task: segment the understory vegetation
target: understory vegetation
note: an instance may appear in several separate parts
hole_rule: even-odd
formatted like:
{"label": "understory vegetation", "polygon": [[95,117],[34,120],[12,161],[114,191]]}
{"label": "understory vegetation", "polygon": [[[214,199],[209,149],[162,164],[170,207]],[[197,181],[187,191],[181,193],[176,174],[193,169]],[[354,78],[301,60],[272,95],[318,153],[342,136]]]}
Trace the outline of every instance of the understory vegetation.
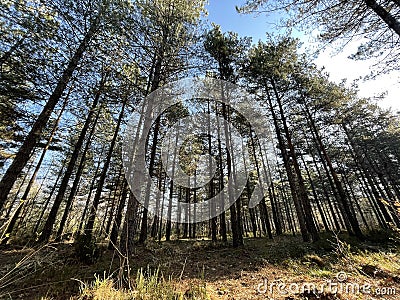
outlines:
{"label": "understory vegetation", "polygon": [[[37,250],[28,247],[14,248],[3,246],[0,251],[1,268],[0,273],[0,299],[28,298],[33,299],[220,299],[264,299],[268,296],[275,299],[378,299],[382,296],[386,299],[395,299],[400,287],[400,257],[397,236],[383,232],[376,232],[363,242],[344,234],[324,234],[320,241],[313,243],[302,243],[300,237],[285,235],[273,240],[262,238],[245,238],[245,246],[237,249],[222,243],[211,243],[207,240],[184,240],[171,242],[148,240],[145,245],[136,247],[128,265],[115,251],[108,250],[105,245],[99,245],[101,252],[99,259],[93,264],[81,264],[73,246],[69,244],[50,244]],[[338,273],[346,277],[344,282],[356,286],[370,285],[369,292],[340,290],[328,289],[328,282],[338,283]],[[300,289],[303,283],[314,284],[317,289],[309,291]],[[276,287],[279,282],[286,284],[287,289],[280,292]],[[297,284],[298,288],[287,288],[291,284]],[[318,288],[325,282],[325,291]],[[276,285],[270,289],[266,282]]]}

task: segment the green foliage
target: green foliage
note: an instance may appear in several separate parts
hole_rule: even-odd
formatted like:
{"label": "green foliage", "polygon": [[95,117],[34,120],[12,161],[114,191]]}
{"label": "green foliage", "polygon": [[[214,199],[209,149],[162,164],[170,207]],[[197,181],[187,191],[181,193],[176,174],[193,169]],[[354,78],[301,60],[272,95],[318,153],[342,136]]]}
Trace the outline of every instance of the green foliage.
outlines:
{"label": "green foliage", "polygon": [[299,40],[288,37],[279,37],[277,38],[271,37],[268,42],[262,42],[260,41],[249,50],[249,63],[246,70],[247,70],[246,75],[258,82],[266,82],[266,79],[285,80],[289,79],[288,77],[292,75],[297,71],[296,67],[300,57],[297,52],[299,47]]}
{"label": "green foliage", "polygon": [[149,267],[145,272],[142,268],[137,271],[137,274],[132,289],[116,289],[115,285],[111,279],[104,277],[103,279],[96,275],[96,280],[89,285],[82,283],[81,286],[81,295],[76,299],[83,300],[107,300],[111,299],[120,300],[193,300],[205,300],[209,299],[204,285],[191,285],[190,288],[183,293],[176,286],[176,284],[170,276],[167,280],[164,278],[159,269],[152,271]]}
{"label": "green foliage", "polygon": [[226,80],[231,82],[235,82],[239,79],[238,74],[241,65],[244,61],[246,53],[251,41],[251,38],[240,38],[237,33],[232,32],[222,33],[220,26],[214,24],[212,29],[206,33],[204,41],[204,48],[218,64],[218,71],[220,79]]}
{"label": "green foliage", "polygon": [[149,267],[145,273],[142,269],[138,270],[137,273],[135,284],[136,295],[138,299],[176,299],[176,295],[173,287],[170,281],[166,281],[159,273],[159,268],[153,272]]}
{"label": "green foliage", "polygon": [[[206,1],[204,0],[189,1],[183,0],[141,0],[134,3],[134,9],[138,12],[135,15],[135,30],[139,29],[145,43],[137,52],[140,56],[140,67],[143,73],[142,75],[150,81],[154,87],[158,87],[160,83],[165,83],[167,79],[178,74],[187,67],[188,62],[187,57],[189,50],[196,42],[198,35],[196,30],[201,15],[205,12],[204,8]],[[150,74],[146,72],[150,69]],[[159,72],[162,68],[163,72]],[[149,92],[145,90],[145,94]]]}
{"label": "green foliage", "polygon": [[55,13],[48,6],[30,1],[3,1],[0,5],[0,34],[1,38],[0,57],[0,168],[5,160],[11,157],[13,151],[23,139],[24,122],[30,122],[31,116],[26,107],[39,100],[40,96],[37,86],[41,80],[41,72],[46,68],[42,60],[42,53],[50,55],[52,47],[44,46],[46,43],[50,44],[58,25],[54,18]]}
{"label": "green foliage", "polygon": [[330,1],[312,0],[308,1],[286,0],[268,1],[270,0],[248,0],[241,7],[237,7],[238,12],[249,13],[259,11],[266,13],[273,13],[280,12],[281,19],[279,24],[283,27],[290,30],[294,25],[310,34],[314,30],[318,30],[320,40],[327,43],[332,43],[333,41],[340,40],[347,43],[349,40],[357,39],[361,36],[366,38],[367,42],[362,43],[357,52],[351,57],[357,59],[364,59],[375,56],[386,62],[383,66],[381,71],[386,72],[398,68],[398,59],[399,53],[397,50],[399,43],[398,37],[400,33],[399,19],[400,9],[399,1]]}

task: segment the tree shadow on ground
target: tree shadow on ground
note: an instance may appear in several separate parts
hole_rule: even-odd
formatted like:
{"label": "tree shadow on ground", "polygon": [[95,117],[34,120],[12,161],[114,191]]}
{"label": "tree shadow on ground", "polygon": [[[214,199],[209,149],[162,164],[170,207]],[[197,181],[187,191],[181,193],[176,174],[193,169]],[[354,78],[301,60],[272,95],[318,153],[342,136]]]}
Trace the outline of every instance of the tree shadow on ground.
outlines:
{"label": "tree shadow on ground", "polygon": [[[345,241],[355,251],[366,249],[370,251],[381,251],[395,246],[385,237],[380,233],[370,237],[372,241],[361,242],[345,234],[337,236],[327,233],[322,233],[320,242],[312,243],[303,243],[300,236],[282,235],[271,240],[264,238],[245,238],[243,247],[235,248],[221,242],[213,243],[206,239],[165,241],[159,242],[150,239],[143,245],[137,245],[129,261],[129,266],[131,270],[131,277],[134,281],[138,269],[159,269],[165,278],[169,276],[178,280],[202,280],[208,282],[214,282],[226,279],[240,279],[243,274],[251,274],[257,272],[261,269],[269,268],[276,272],[284,272],[291,260],[306,261],[322,268],[327,261],[336,259],[337,241]],[[102,250],[99,259],[93,264],[89,265],[81,263],[77,257],[72,244],[68,243],[62,243],[46,246],[40,251],[30,248],[15,248],[9,245],[0,248],[0,299],[17,297],[35,299],[47,294],[54,299],[66,299],[70,296],[78,294],[81,285],[80,281],[87,282],[93,281],[95,275],[101,278],[117,278],[121,271],[121,262],[117,251],[106,250],[106,245],[99,245]]]}

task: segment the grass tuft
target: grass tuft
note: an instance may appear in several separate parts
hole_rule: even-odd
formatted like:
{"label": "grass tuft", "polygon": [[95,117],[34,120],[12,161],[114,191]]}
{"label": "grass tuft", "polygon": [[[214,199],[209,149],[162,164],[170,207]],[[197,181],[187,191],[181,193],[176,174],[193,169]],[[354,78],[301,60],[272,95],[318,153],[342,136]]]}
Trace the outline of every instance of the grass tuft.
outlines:
{"label": "grass tuft", "polygon": [[76,298],[72,298],[70,299],[83,300],[206,300],[210,299],[206,290],[205,284],[192,284],[184,292],[179,289],[177,283],[171,277],[165,278],[159,268],[153,271],[148,267],[145,272],[142,268],[137,271],[137,275],[134,283],[132,289],[117,289],[114,282],[110,278],[95,276],[96,280],[89,284],[81,282],[81,294]]}

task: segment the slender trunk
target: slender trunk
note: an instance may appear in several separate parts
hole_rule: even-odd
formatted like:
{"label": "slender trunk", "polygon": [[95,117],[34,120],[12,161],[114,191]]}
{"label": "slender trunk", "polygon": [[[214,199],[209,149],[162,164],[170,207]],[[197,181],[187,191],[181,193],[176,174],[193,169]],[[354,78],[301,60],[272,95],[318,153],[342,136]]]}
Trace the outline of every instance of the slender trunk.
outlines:
{"label": "slender trunk", "polygon": [[[181,236],[185,239],[188,238],[188,226],[189,210],[188,212],[189,207],[186,207],[185,211],[184,212],[184,217],[183,232],[183,236]],[[190,203],[190,189],[186,187],[185,190],[185,201],[186,203]]]}
{"label": "slender trunk", "polygon": [[0,182],[0,210],[2,209],[13,186],[18,177],[27,163],[33,150],[40,138],[43,130],[45,127],[55,107],[59,101],[81,59],[97,29],[100,15],[93,21],[93,22],[67,66],[42,111],[36,120],[10,166],[7,170]]}
{"label": "slender trunk", "polygon": [[[15,228],[19,228],[21,223],[23,223],[26,225],[31,222],[30,221],[31,218],[30,218],[34,211],[34,205],[36,202],[37,198],[41,191],[45,183],[47,178],[50,171],[50,168],[48,168],[43,178],[39,187],[34,195],[30,200],[29,198],[29,206],[27,201],[26,203],[25,201],[24,209],[23,207],[22,217],[18,219],[18,221],[16,225],[15,224]],[[51,164],[52,165],[54,161],[52,161]],[[28,228],[25,229],[28,230]]]}
{"label": "slender trunk", "polygon": [[2,240],[2,244],[7,243],[10,235],[13,230],[16,223],[25,204],[26,207],[26,203],[28,196],[35,181],[38,173],[44,160],[46,153],[50,146],[56,132],[63,113],[67,103],[68,96],[67,96],[56,120],[47,142],[36,165],[35,169],[30,179],[22,197],[21,198],[20,203],[18,207],[14,213],[5,231],[6,238]]}
{"label": "slender trunk", "polygon": [[342,185],[334,168],[330,158],[327,152],[325,147],[322,142],[322,139],[314,121],[309,110],[308,106],[304,100],[304,106],[308,119],[317,141],[320,152],[321,151],[327,165],[331,174],[337,190],[338,192],[341,207],[343,208],[345,214],[343,217],[348,219],[350,223],[351,227],[355,234],[358,238],[362,239],[364,238],[359,225],[356,215],[353,214],[350,207],[351,203],[349,203],[348,199]]}
{"label": "slender trunk", "polygon": [[[243,245],[243,241],[242,232],[240,227],[240,209],[238,210],[240,206],[240,201],[239,197],[230,207],[231,221],[232,237],[232,241],[233,247],[237,247]],[[235,169],[234,163],[232,163],[234,158],[231,154],[233,154],[231,142],[231,136],[226,123],[224,123],[224,132],[226,143],[227,164],[228,174],[233,174],[232,179],[234,182],[236,177],[234,167]],[[229,121],[229,114],[227,105],[224,102],[222,105],[222,113],[225,120]],[[230,190],[227,197],[233,197]],[[232,203],[230,198],[229,203]],[[223,98],[226,95],[222,95]]]}
{"label": "slender trunk", "polygon": [[53,195],[58,185],[58,183],[63,173],[66,163],[64,163],[62,167],[57,176],[57,178],[53,185],[49,195],[46,200],[46,202],[45,202],[40,215],[36,223],[33,233],[37,234],[38,233],[38,229],[40,225],[42,219]]}
{"label": "slender trunk", "polygon": [[[260,204],[261,204],[264,220],[262,220],[266,230],[268,235],[269,239],[273,238],[272,234],[271,225],[268,214],[268,210],[265,202],[265,198],[263,197]],[[256,144],[254,140],[254,138],[251,134],[251,141],[252,153],[256,168],[258,178],[259,177],[261,177],[261,172],[258,159],[256,153]],[[260,187],[263,195],[263,196],[266,194],[263,187],[262,182]],[[271,202],[273,201],[272,197],[271,199],[270,198]]]}
{"label": "slender trunk", "polygon": [[[122,194],[118,197],[117,198],[117,194],[116,190],[119,185],[120,187],[121,181],[121,176],[123,176],[123,166],[121,165],[118,176],[117,181],[115,187],[113,199],[110,210],[110,213],[108,218],[107,223],[105,227],[105,232],[107,236],[110,232],[111,225],[113,221],[114,213],[116,202],[118,203],[120,203]],[[124,178],[123,183],[125,180]],[[118,202],[117,201],[118,198]]]}
{"label": "slender trunk", "polygon": [[[390,28],[400,37],[400,23],[395,16],[394,16],[389,12],[382,6],[374,0],[364,0],[364,3],[378,15],[388,26]],[[398,1],[395,2],[398,4]]]}
{"label": "slender trunk", "polygon": [[[23,178],[22,179],[17,191],[16,192],[14,198],[9,205],[9,207],[8,207],[5,215],[4,220],[7,220],[10,216],[11,212],[14,207],[16,202],[17,202],[19,197],[18,197],[21,192],[21,191],[25,184],[28,177],[29,174],[30,176],[30,172],[34,165],[35,161],[33,160],[29,165],[25,174]],[[0,223],[0,227],[1,226],[4,224]],[[0,217],[1,215],[1,209],[0,211]]]}
{"label": "slender trunk", "polygon": [[326,219],[325,215],[320,204],[316,190],[308,167],[304,159],[303,155],[300,156],[307,174],[311,187],[314,198],[315,203],[316,202],[318,210],[320,214],[324,227],[326,231],[329,231],[329,226]]}
{"label": "slender trunk", "polygon": [[124,224],[120,239],[120,247],[123,254],[128,255],[132,253],[134,248],[134,241],[136,230],[138,225],[138,221],[140,221],[137,216],[138,209],[139,203],[132,192],[131,192],[129,196]]}
{"label": "slender trunk", "polygon": [[100,87],[94,99],[83,127],[81,131],[75,146],[66,170],[56,197],[54,201],[53,205],[43,229],[41,236],[39,238],[38,242],[47,242],[51,235],[58,212],[64,198],[65,193],[67,189],[70,178],[72,175],[73,171],[84,141],[85,137],[91,123],[92,117],[99,102],[101,91],[103,84],[100,84]]}
{"label": "slender trunk", "polygon": [[170,182],[169,191],[168,208],[167,215],[168,213],[168,218],[166,224],[166,241],[170,241],[172,229],[171,219],[172,213],[172,204],[174,192],[174,186],[173,182],[175,178],[175,167],[177,159],[178,154],[178,150],[179,150],[177,146],[178,144],[180,133],[178,127],[178,131],[175,134],[175,139],[173,142],[173,147],[172,147],[174,151],[173,153],[172,164],[172,170],[171,175],[172,177]]}
{"label": "slender trunk", "polygon": [[303,241],[308,242],[310,239],[309,233],[306,225],[304,211],[301,203],[298,197],[296,185],[292,168],[291,168],[287,152],[285,143],[282,136],[281,129],[278,123],[278,118],[272,104],[271,96],[268,90],[266,90],[267,94],[267,98],[270,109],[272,116],[275,129],[278,140],[279,146],[282,156],[283,162],[287,175],[291,192],[297,215],[297,217]]}
{"label": "slender trunk", "polygon": [[[279,176],[280,182],[281,183],[278,188],[282,199],[284,204],[285,211],[286,217],[288,224],[289,229],[292,233],[294,237],[295,236],[296,230],[296,226],[295,221],[293,215],[292,207],[289,202],[286,193],[285,189],[283,185],[284,181],[281,170],[278,166],[277,170]],[[275,154],[274,152],[275,156],[276,158],[276,152]],[[277,164],[278,165],[278,161]]]}
{"label": "slender trunk", "polygon": [[25,37],[25,36],[21,38],[15,43],[15,44],[11,46],[9,50],[4,53],[0,58],[0,70],[5,62],[10,58],[14,51],[21,47],[24,41]]}
{"label": "slender trunk", "polygon": [[110,237],[110,241],[108,247],[108,249],[112,250],[117,243],[118,235],[120,228],[122,220],[123,212],[123,210],[125,206],[127,196],[129,187],[128,188],[128,184],[125,179],[124,182],[122,192],[118,206],[117,211],[111,232]]}
{"label": "slender trunk", "polygon": [[[238,227],[238,222],[237,218],[236,205],[232,204],[230,207],[231,221],[232,241],[233,247],[237,247],[240,245]],[[231,152],[227,151],[227,160],[228,174],[231,174],[232,171],[232,167],[230,153]],[[229,192],[229,197],[231,196]]]}
{"label": "slender trunk", "polygon": [[252,228],[253,237],[255,238],[257,235],[257,224],[255,214],[255,210],[254,208],[250,208],[249,210],[251,226]]}
{"label": "slender trunk", "polygon": [[[162,69],[164,58],[163,47],[160,48],[158,54],[156,51],[154,58],[154,63],[151,69],[151,74],[148,87],[148,90],[150,93],[154,91],[160,86],[163,74],[162,73]],[[142,218],[141,229],[139,239],[139,243],[144,243],[147,238],[148,222],[148,212],[147,207],[150,195],[149,196],[149,191],[151,183],[149,182],[146,188],[147,191],[145,200]],[[155,124],[153,140],[151,151],[149,166],[149,172],[151,177],[153,175],[155,158],[156,151],[158,140],[159,130],[160,124],[160,120],[161,119],[157,118]],[[163,42],[166,42],[165,35]]]}
{"label": "slender trunk", "polygon": [[354,173],[356,177],[359,182],[360,187],[364,197],[367,199],[372,209],[380,227],[381,227],[386,230],[387,226],[384,217],[377,204],[372,193],[369,188],[370,187],[366,185],[365,179],[361,173],[360,174],[359,169],[356,170],[359,171]]}
{"label": "slender trunk", "polygon": [[[249,208],[249,212],[251,225],[252,229],[253,236],[255,239],[257,232],[257,225],[255,213],[255,209],[253,208]],[[250,201],[250,199],[252,192],[248,181],[246,185],[247,203],[251,202]],[[243,151],[244,170],[245,174],[248,174],[248,171],[245,156]],[[220,167],[222,170],[222,165]]]}
{"label": "slender trunk", "polygon": [[353,188],[349,181],[347,176],[345,175],[341,178],[343,178],[345,184],[344,185],[346,191],[349,197],[350,203],[352,198],[353,199],[353,203],[355,203],[357,209],[365,226],[368,231],[370,230],[368,223],[365,217],[358,200],[357,199],[355,194],[354,193]]}
{"label": "slender trunk", "polygon": [[94,225],[95,220],[99,203],[100,203],[101,195],[112,156],[114,152],[114,149],[117,139],[124,114],[126,105],[128,100],[126,96],[123,102],[114,133],[107,155],[106,159],[104,163],[102,171],[100,176],[92,206],[87,223],[85,229],[85,233],[88,237],[92,238]]}
{"label": "slender trunk", "polygon": [[[274,183],[272,179],[272,176],[268,159],[266,159],[267,155],[265,150],[266,149],[262,149],[260,144],[259,143],[259,148],[261,156],[261,161],[265,178],[269,178],[270,180],[270,186],[268,189],[269,194],[270,198],[272,211],[276,234],[281,236],[282,232],[282,219],[279,204],[276,196]],[[263,151],[264,150],[264,155],[262,155]]]}
{"label": "slender trunk", "polygon": [[311,235],[313,241],[319,240],[319,237],[312,214],[312,209],[305,186],[303,177],[297,160],[297,156],[287,124],[286,117],[283,108],[282,102],[274,82],[273,79],[271,82],[276,99],[278,105],[281,118],[281,121],[283,125],[284,131],[289,149],[292,159],[292,163],[294,168],[298,183],[299,198],[302,203],[303,208],[305,217],[305,221],[307,228]]}
{"label": "slender trunk", "polygon": [[[153,220],[153,222],[151,228],[151,232],[150,234],[152,238],[156,238],[160,227],[159,226],[160,222],[162,222],[162,218],[158,217],[163,214],[162,213],[160,206],[161,202],[161,195],[157,193],[156,197],[156,201],[155,214]],[[162,166],[163,165],[159,164],[157,173],[159,174],[157,179],[158,181],[158,189],[159,191],[163,190],[163,181],[162,170]],[[164,192],[162,197],[164,198]]]}
{"label": "slender trunk", "polygon": [[[351,136],[347,125],[343,123],[342,126],[347,137],[351,147],[354,152],[353,154],[364,173],[369,184],[376,198],[376,200],[382,212],[385,216],[386,221],[388,218],[387,211],[385,205],[381,201],[381,197],[385,199],[385,196],[379,185],[376,182],[376,180],[367,169],[365,165],[364,161],[359,162],[359,156],[357,153],[357,149]],[[391,219],[395,222],[397,227],[400,228],[400,220],[397,213],[390,204],[388,208],[391,214]],[[381,195],[380,197],[379,192]]]}
{"label": "slender trunk", "polygon": [[[325,180],[322,176],[320,169],[320,168],[317,163],[316,159],[313,154],[312,156],[312,160],[314,165],[317,172],[317,174],[322,186],[323,193],[325,197],[325,201],[328,205],[330,213],[331,219],[331,224],[333,220],[333,222],[337,231],[340,231],[341,229],[336,213],[334,212],[332,202],[330,197],[326,186],[325,185]],[[327,176],[329,181],[331,185],[332,190],[336,198],[336,192],[332,183],[331,182],[330,176],[328,172],[326,171]],[[323,162],[323,166],[325,170],[325,166]],[[307,144],[308,148],[309,147],[311,145]],[[319,150],[318,153],[320,154]]]}
{"label": "slender trunk", "polygon": [[[221,129],[221,125],[219,121],[218,114],[218,104],[219,103],[215,102],[215,111],[217,123],[217,127],[218,149],[218,161],[219,169],[221,173],[221,175],[218,182],[219,187],[218,185],[220,191],[223,190],[224,186],[223,177],[222,175],[223,171],[223,156],[222,152],[221,135],[220,131]],[[225,211],[223,211],[219,218],[220,224],[220,234],[223,242],[226,243],[227,241],[227,233],[226,216]],[[221,195],[221,205],[224,205],[225,200],[223,195]]]}
{"label": "slender trunk", "polygon": [[74,181],[69,194],[61,221],[60,222],[59,228],[57,233],[57,237],[56,241],[60,241],[62,237],[63,230],[73,203],[79,184],[84,167],[86,159],[86,155],[89,149],[91,142],[93,136],[95,131],[96,125],[100,115],[100,110],[98,110],[96,117],[92,125],[92,128],[87,138],[86,144],[81,156],[80,162],[78,168],[76,172]]}
{"label": "slender trunk", "polygon": [[345,131],[348,141],[349,147],[349,151],[352,158],[356,164],[356,167],[360,175],[361,176],[356,176],[360,182],[361,186],[364,186],[366,193],[370,196],[369,199],[371,204],[375,209],[376,215],[378,219],[379,223],[381,223],[382,227],[387,228],[387,223],[393,222],[386,208],[380,200],[380,196],[374,185],[373,181],[369,177],[363,165],[360,161],[357,155],[356,151],[355,146],[351,140],[348,130],[345,127]]}
{"label": "slender trunk", "polygon": [[81,218],[79,225],[78,232],[77,230],[78,235],[81,234],[81,231],[84,225],[88,209],[89,209],[89,205],[91,201],[91,197],[93,192],[95,188],[96,180],[98,176],[103,155],[105,148],[105,146],[103,146],[100,153],[98,162],[97,163],[96,169],[93,175],[93,178],[90,185],[89,190],[88,196],[86,201],[85,205]]}
{"label": "slender trunk", "polygon": [[[176,230],[175,230],[177,237],[177,239],[179,239],[181,232],[180,222],[181,220],[181,214],[182,212],[179,205],[178,208],[177,212],[178,218],[178,222],[176,224]],[[178,201],[182,201],[182,188],[183,187],[179,186],[178,190]]]}
{"label": "slender trunk", "polygon": [[[208,138],[207,143],[208,141],[208,147],[209,163],[211,166],[211,160],[212,160],[211,156],[212,150],[211,129],[211,118],[210,120],[211,113],[210,100],[208,100],[207,103],[207,111],[208,121],[207,119]],[[210,221],[211,225],[211,236],[212,242],[216,242],[217,240],[217,217],[213,217]],[[215,196],[215,192],[214,181],[212,177],[212,176],[211,172],[209,175],[211,179],[212,178],[209,184],[209,189],[208,191],[210,199],[214,197]],[[211,209],[210,214],[210,215],[214,215],[216,207],[214,202],[212,202],[210,209]],[[222,153],[219,154],[222,155]],[[219,125],[218,128],[219,130]]]}
{"label": "slender trunk", "polygon": [[[150,193],[149,192],[151,183],[150,180],[147,184],[144,205],[142,220],[139,242],[141,244],[143,244],[147,238],[148,226],[148,212],[147,208],[146,208],[149,202]],[[154,169],[155,159],[157,147],[158,138],[160,127],[160,120],[161,119],[157,118],[154,130],[153,143],[151,148],[151,152],[149,166],[149,173],[151,177],[154,173]]]}

